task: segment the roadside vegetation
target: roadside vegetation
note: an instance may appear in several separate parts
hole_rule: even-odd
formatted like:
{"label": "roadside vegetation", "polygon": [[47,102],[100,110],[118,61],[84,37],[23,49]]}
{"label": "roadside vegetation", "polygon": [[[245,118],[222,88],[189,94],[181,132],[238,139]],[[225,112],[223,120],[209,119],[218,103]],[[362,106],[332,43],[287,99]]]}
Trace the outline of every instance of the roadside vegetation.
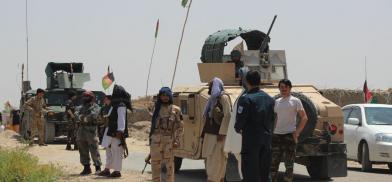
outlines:
{"label": "roadside vegetation", "polygon": [[25,149],[4,149],[0,148],[0,181],[3,182],[48,182],[57,181],[63,174],[61,168],[53,165],[42,165],[38,163],[38,158],[32,155],[27,153]]}

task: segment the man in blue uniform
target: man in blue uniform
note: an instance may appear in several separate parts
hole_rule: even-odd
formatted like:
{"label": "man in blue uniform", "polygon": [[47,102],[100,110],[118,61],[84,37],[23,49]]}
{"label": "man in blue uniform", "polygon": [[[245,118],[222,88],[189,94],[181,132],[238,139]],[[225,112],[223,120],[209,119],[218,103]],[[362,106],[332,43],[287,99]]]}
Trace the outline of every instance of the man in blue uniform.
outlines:
{"label": "man in blue uniform", "polygon": [[261,81],[261,77],[259,71],[249,71],[246,76],[247,92],[239,98],[236,119],[235,127],[236,132],[242,134],[242,151],[241,149],[243,182],[264,182],[269,181],[269,175],[271,160],[271,143],[272,129],[274,122],[274,99],[261,90],[259,87]]}

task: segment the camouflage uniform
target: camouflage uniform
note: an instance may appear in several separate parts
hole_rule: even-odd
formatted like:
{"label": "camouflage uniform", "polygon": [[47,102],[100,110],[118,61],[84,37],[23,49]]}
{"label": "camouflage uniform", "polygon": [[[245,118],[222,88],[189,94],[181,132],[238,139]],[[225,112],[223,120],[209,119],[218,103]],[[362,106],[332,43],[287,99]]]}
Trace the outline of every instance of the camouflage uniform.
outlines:
{"label": "camouflage uniform", "polygon": [[278,177],[277,172],[279,168],[280,161],[284,161],[286,170],[283,181],[288,182],[294,181],[293,180],[293,171],[296,153],[295,154],[296,148],[296,142],[295,142],[292,134],[290,133],[291,134],[280,135],[274,134],[272,138],[272,152],[271,173],[271,177],[273,182],[277,182],[278,181]]}
{"label": "camouflage uniform", "polygon": [[94,166],[101,166],[102,164],[98,148],[97,125],[97,121],[100,110],[99,106],[94,103],[92,104],[86,104],[78,107],[76,113],[75,112],[76,118],[80,121],[80,125],[77,132],[77,136],[76,141],[79,147],[80,159],[81,164],[85,166],[90,166],[90,154],[91,152],[91,157],[94,163]]}
{"label": "camouflage uniform", "polygon": [[175,141],[179,145],[179,139],[183,132],[183,128],[181,118],[181,112],[180,108],[174,105],[170,105],[166,106],[162,105],[159,114],[155,128],[153,130],[151,137],[151,146],[150,146],[152,173],[152,182],[161,182],[161,165],[163,162],[166,166],[167,172],[167,182],[174,182],[174,162],[173,145]]}
{"label": "camouflage uniform", "polygon": [[30,142],[33,143],[34,141],[34,136],[38,134],[39,139],[39,143],[40,145],[44,144],[45,131],[44,130],[44,115],[43,113],[45,112],[46,104],[43,98],[39,98],[36,96],[34,96],[26,102],[24,106],[28,110],[32,112],[32,122],[30,126],[30,133],[31,131],[30,138]]}
{"label": "camouflage uniform", "polygon": [[69,113],[67,112],[71,112],[74,116],[75,115],[76,103],[74,100],[68,100],[67,106],[66,109],[66,114],[68,123],[67,126],[67,149],[71,150],[71,144],[74,144],[74,148],[76,151],[78,147],[77,146],[76,139],[77,125],[76,118],[74,117]]}

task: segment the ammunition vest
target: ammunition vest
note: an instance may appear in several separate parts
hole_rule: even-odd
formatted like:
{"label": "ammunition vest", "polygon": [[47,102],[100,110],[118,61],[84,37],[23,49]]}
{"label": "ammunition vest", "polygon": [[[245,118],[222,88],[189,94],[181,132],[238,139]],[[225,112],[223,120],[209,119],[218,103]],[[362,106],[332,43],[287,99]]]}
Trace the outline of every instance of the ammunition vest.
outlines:
{"label": "ammunition vest", "polygon": [[167,114],[168,115],[163,116],[159,115],[157,119],[153,134],[160,134],[164,136],[173,136],[176,119],[175,113],[173,113],[173,106],[171,105]]}
{"label": "ammunition vest", "polygon": [[[118,113],[117,111],[119,107],[126,107],[125,104],[121,103],[119,105],[115,106],[113,106],[113,108],[109,116],[108,129],[107,135],[110,136],[115,137],[117,132],[118,126]],[[128,137],[128,128],[127,113],[126,111],[125,118],[125,124],[124,137]]]}

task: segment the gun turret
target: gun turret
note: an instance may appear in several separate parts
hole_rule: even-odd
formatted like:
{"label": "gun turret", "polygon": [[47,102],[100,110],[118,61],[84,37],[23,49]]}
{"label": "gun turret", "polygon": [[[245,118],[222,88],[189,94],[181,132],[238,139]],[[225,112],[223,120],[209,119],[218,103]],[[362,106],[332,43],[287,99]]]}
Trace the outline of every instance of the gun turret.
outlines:
{"label": "gun turret", "polygon": [[[238,72],[238,65],[248,68],[244,70],[256,70],[261,72],[262,83],[269,84],[275,83],[284,78],[287,78],[287,74],[285,52],[284,50],[269,50],[270,34],[277,17],[276,14],[266,34],[258,30],[231,29],[221,30],[209,36],[206,40],[202,48],[201,61],[204,62],[198,64],[200,80],[205,83],[209,82],[214,77],[220,77],[226,85],[236,85],[240,84],[241,80],[236,72]],[[241,37],[245,42],[248,50],[240,50],[241,54],[241,64],[234,64],[238,62],[232,60],[230,55],[224,55],[224,47],[232,40],[236,39],[237,37]],[[235,46],[239,48],[244,46]]]}
{"label": "gun turret", "polygon": [[83,88],[84,83],[90,80],[90,74],[88,73],[83,73],[84,67],[83,68],[83,63],[57,63],[51,62],[49,63],[48,63],[45,70],[47,77],[47,89],[54,89],[58,88],[62,89],[69,88]]}

